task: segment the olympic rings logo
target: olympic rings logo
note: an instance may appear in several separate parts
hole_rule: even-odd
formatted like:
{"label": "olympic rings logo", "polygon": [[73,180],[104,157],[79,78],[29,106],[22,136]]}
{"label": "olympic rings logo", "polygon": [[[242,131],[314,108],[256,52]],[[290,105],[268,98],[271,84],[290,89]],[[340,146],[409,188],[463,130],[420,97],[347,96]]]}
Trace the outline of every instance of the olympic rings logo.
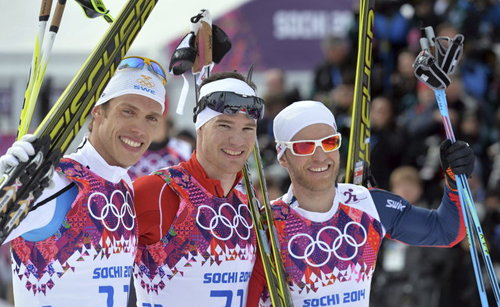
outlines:
{"label": "olympic rings logo", "polygon": [[[232,237],[235,232],[242,240],[248,240],[251,234],[251,230],[253,227],[253,222],[250,218],[250,225],[248,222],[242,215],[245,211],[249,217],[250,216],[250,212],[247,205],[241,204],[238,207],[238,212],[230,203],[223,203],[219,208],[217,213],[212,207],[205,205],[201,205],[198,210],[196,218],[197,225],[201,228],[210,231],[213,236],[218,239],[225,241]],[[201,211],[205,208],[210,210],[213,214],[208,226],[204,225],[200,219]],[[229,234],[223,237],[218,234],[215,230],[219,225],[224,226],[230,229]],[[229,211],[232,211],[234,215],[233,215],[232,219],[228,216],[223,215],[222,211],[224,207],[227,207]],[[240,225],[246,230],[246,234],[242,235],[238,229]]]}
{"label": "olympic rings logo", "polygon": [[136,80],[138,83],[139,84],[146,87],[151,88],[155,87],[155,83],[153,82],[148,81],[153,78],[146,75],[142,75],[140,76],[144,79],[138,79]]}
{"label": "olympic rings logo", "polygon": [[[130,231],[134,228],[136,216],[135,211],[129,202],[131,198],[130,194],[126,191],[126,196],[119,190],[115,190],[111,195],[110,199],[107,198],[106,195],[100,192],[96,192],[91,195],[88,200],[88,209],[91,216],[95,219],[101,221],[105,228],[111,231],[116,231],[120,227],[121,223],[125,229]],[[101,197],[105,200],[105,204],[98,215],[94,213],[91,205],[93,200],[91,199]],[[123,202],[120,209],[113,203],[113,199],[115,195],[123,197]],[[115,226],[109,225],[110,219],[114,221],[113,217],[118,220]]]}
{"label": "olympic rings logo", "polygon": [[[352,221],[345,225],[343,233],[337,228],[333,226],[326,226],[317,233],[315,241],[309,234],[297,234],[291,238],[288,244],[288,250],[290,255],[297,259],[305,260],[311,267],[320,267],[328,263],[333,253],[338,259],[346,261],[350,260],[356,257],[359,248],[365,244],[367,240],[367,230],[359,223]],[[303,237],[310,241],[310,242],[304,250],[304,255],[296,255],[292,250],[293,241],[301,237]],[[321,234],[328,229],[331,229],[339,235],[332,242],[331,246],[321,239]],[[310,259],[317,247],[328,255],[324,261],[320,263],[313,263]],[[354,237],[348,233],[348,229],[351,225],[356,226],[363,232],[363,241],[358,243]],[[350,256],[344,257],[338,254],[338,249],[345,243],[354,248],[354,252]]]}

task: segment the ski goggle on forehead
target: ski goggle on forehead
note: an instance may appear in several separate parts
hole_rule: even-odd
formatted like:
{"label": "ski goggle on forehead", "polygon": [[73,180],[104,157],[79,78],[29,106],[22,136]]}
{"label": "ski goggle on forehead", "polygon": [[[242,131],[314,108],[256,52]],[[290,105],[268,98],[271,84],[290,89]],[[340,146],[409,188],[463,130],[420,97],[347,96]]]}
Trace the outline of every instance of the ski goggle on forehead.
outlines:
{"label": "ski goggle on forehead", "polygon": [[231,115],[235,115],[242,110],[246,113],[249,118],[257,120],[263,118],[265,108],[263,99],[253,96],[242,95],[237,93],[220,91],[221,92],[214,92],[203,97],[199,100],[193,111],[193,120],[195,123],[199,113],[207,107],[217,112]]}
{"label": "ski goggle on forehead", "polygon": [[275,141],[279,144],[281,144],[290,149],[292,153],[297,156],[306,156],[313,155],[315,152],[317,147],[320,145],[325,153],[332,152],[339,149],[341,145],[341,137],[340,132],[317,140],[303,140],[287,142],[281,141]]}
{"label": "ski goggle on forehead", "polygon": [[119,63],[118,70],[129,68],[133,68],[142,69],[146,63],[148,66],[148,70],[157,74],[162,80],[164,86],[166,83],[166,75],[165,71],[161,65],[157,62],[148,58],[137,56],[133,56],[129,57],[126,57]]}

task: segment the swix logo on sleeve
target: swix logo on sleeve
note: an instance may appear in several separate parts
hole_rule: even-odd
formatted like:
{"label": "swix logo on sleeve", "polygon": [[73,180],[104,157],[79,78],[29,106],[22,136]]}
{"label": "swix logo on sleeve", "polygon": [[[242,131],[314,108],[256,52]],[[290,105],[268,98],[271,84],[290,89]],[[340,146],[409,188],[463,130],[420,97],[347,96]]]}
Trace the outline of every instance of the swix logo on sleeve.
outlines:
{"label": "swix logo on sleeve", "polygon": [[401,200],[397,201],[396,200],[388,199],[387,202],[386,207],[388,208],[392,208],[398,210],[403,211],[404,207],[405,208],[407,207],[401,203],[403,202]]}

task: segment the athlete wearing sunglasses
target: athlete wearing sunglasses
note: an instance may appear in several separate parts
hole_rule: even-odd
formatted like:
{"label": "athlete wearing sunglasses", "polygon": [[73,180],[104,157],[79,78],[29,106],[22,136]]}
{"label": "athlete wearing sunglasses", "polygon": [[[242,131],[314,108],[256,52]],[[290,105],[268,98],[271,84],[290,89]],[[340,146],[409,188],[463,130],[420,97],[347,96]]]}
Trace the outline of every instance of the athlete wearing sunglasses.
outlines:
{"label": "athlete wearing sunglasses", "polygon": [[[452,247],[465,237],[465,231],[453,175],[448,177],[441,205],[437,210],[429,210],[414,206],[401,197],[385,191],[336,182],[340,163],[339,149],[341,142],[333,114],[322,103],[313,101],[299,101],[282,110],[274,119],[274,131],[278,159],[281,165],[286,168],[291,180],[291,185],[287,193],[271,204],[288,281],[295,306],[312,306],[345,305],[363,307],[369,306],[370,285],[380,245],[385,236],[413,245]],[[441,146],[441,160],[447,173],[472,173],[474,162],[474,152],[463,142],[458,141],[452,145],[444,142]],[[262,263],[258,259],[251,276],[247,306],[267,305],[270,297],[263,294],[266,283]]]}
{"label": "athlete wearing sunglasses", "polygon": [[341,134],[337,133],[325,137],[321,139],[317,140],[303,140],[287,142],[283,141],[275,141],[279,144],[281,144],[290,149],[292,153],[297,156],[309,156],[314,154],[317,147],[321,147],[325,153],[328,153],[339,149],[341,145]]}
{"label": "athlete wearing sunglasses", "polygon": [[148,70],[158,75],[162,80],[164,86],[167,80],[165,71],[161,65],[157,62],[151,59],[143,57],[137,56],[132,56],[126,57],[119,63],[118,70],[120,70],[128,68],[143,69],[146,64],[148,69]]}

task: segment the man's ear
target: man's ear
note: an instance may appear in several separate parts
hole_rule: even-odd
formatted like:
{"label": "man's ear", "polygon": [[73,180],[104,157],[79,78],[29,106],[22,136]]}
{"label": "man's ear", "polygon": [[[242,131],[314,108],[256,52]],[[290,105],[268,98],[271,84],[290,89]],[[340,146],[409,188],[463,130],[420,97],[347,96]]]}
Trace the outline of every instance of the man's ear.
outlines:
{"label": "man's ear", "polygon": [[94,106],[96,107],[92,108],[91,113],[94,118],[98,117],[98,116],[102,115],[102,110],[101,106]]}
{"label": "man's ear", "polygon": [[197,148],[201,149],[204,139],[203,134],[203,130],[201,129],[205,128],[203,126],[197,129],[196,130],[196,137],[195,141],[196,147]]}
{"label": "man's ear", "polygon": [[281,166],[288,169],[288,164],[287,160],[285,156],[287,152],[285,151],[283,154],[278,160]]}
{"label": "man's ear", "polygon": [[196,139],[198,139],[202,138],[203,133],[202,132],[203,126],[199,128],[196,130]]}

